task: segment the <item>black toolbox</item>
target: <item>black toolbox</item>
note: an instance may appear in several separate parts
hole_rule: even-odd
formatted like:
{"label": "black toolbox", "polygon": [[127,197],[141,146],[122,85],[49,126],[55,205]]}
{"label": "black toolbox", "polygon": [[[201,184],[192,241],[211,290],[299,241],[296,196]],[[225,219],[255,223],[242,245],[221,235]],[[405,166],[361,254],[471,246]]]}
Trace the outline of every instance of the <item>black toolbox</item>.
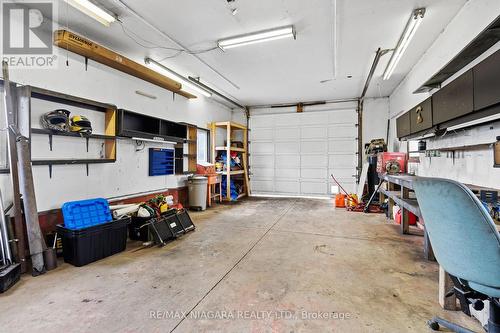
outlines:
{"label": "black toolbox", "polygon": [[57,231],[62,240],[64,261],[78,267],[83,266],[87,264],[115,254],[124,251],[126,247],[127,237],[127,225],[130,221],[129,217],[118,220],[82,229],[74,230],[68,229],[61,225],[57,225]]}
{"label": "black toolbox", "polygon": [[186,233],[195,229],[195,227],[190,218],[186,210],[177,211],[176,209],[172,209],[160,215],[160,217],[151,219],[149,223],[149,231],[152,236],[156,244],[165,244],[165,242],[172,240]]}
{"label": "black toolbox", "polygon": [[6,291],[11,287],[17,282],[20,280],[21,271],[21,267],[19,263],[15,263],[9,265],[0,267],[0,293],[2,293]]}
{"label": "black toolbox", "polygon": [[128,226],[129,238],[132,240],[145,242],[149,241],[149,234],[148,225],[151,218],[149,217],[140,217],[134,216],[131,218],[131,222]]}

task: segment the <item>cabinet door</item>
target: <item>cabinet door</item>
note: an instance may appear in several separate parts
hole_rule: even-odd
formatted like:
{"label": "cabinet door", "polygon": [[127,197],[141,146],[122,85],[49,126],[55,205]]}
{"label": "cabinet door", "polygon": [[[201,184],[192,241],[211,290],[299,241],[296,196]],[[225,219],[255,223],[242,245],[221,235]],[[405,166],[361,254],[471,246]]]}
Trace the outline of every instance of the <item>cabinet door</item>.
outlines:
{"label": "cabinet door", "polygon": [[467,114],[473,112],[473,73],[471,69],[435,93],[432,98],[433,124],[436,125]]}
{"label": "cabinet door", "polygon": [[407,136],[411,133],[410,130],[410,113],[408,112],[397,118],[396,122],[397,130],[397,134],[398,138],[405,137],[403,136]]}
{"label": "cabinet door", "polygon": [[476,66],[474,68],[474,110],[480,110],[495,104],[500,103],[500,51],[498,51],[487,58]]}
{"label": "cabinet door", "polygon": [[411,133],[416,133],[428,129],[432,127],[432,98],[430,97],[412,109],[410,111],[410,127]]}

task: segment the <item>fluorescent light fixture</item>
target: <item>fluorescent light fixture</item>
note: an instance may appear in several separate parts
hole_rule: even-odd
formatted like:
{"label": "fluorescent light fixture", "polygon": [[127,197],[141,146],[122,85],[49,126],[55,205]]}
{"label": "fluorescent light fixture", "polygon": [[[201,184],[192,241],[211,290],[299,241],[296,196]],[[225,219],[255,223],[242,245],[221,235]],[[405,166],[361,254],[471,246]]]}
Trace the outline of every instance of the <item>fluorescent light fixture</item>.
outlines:
{"label": "fluorescent light fixture", "polygon": [[383,76],[383,80],[387,80],[390,78],[399,62],[422,21],[425,13],[425,8],[420,8],[413,11],[403,33],[400,38],[396,47],[393,52],[388,64],[384,72]]}
{"label": "fluorescent light fixture", "polygon": [[296,33],[295,29],[293,25],[284,27],[261,31],[244,35],[237,36],[225,39],[219,40],[217,46],[223,50],[257,43],[264,42],[286,38],[296,38]]}
{"label": "fluorescent light fixture", "polygon": [[116,16],[110,13],[92,1],[88,0],[66,0],[64,1],[102,24],[106,26],[110,26],[110,24],[116,21]]}
{"label": "fluorescent light fixture", "polygon": [[170,69],[158,62],[148,57],[145,58],[145,63],[160,73],[172,79],[180,82],[182,86],[180,90],[196,94],[200,94],[206,97],[211,97],[212,93],[192,83],[187,79],[181,75]]}

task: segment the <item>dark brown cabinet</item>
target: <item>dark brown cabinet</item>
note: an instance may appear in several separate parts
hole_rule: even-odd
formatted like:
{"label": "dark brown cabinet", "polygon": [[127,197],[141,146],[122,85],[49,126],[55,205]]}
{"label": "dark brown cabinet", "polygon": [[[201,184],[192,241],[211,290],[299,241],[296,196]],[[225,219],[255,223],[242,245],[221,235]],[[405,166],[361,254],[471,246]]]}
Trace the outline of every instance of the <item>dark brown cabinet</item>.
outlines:
{"label": "dark brown cabinet", "polygon": [[410,129],[411,133],[415,133],[431,128],[433,124],[432,119],[432,98],[430,97],[421,103],[409,111],[410,123]]}
{"label": "dark brown cabinet", "polygon": [[438,124],[451,120],[472,112],[474,106],[473,103],[474,98],[473,93],[473,71],[471,69],[435,93],[432,97],[433,123]]}
{"label": "dark brown cabinet", "polygon": [[397,118],[396,123],[397,133],[397,137],[400,138],[408,135],[411,133],[410,128],[410,112],[407,112],[401,116]]}
{"label": "dark brown cabinet", "polygon": [[474,67],[473,71],[474,73],[474,110],[480,110],[498,103],[500,103],[500,51],[498,51]]}

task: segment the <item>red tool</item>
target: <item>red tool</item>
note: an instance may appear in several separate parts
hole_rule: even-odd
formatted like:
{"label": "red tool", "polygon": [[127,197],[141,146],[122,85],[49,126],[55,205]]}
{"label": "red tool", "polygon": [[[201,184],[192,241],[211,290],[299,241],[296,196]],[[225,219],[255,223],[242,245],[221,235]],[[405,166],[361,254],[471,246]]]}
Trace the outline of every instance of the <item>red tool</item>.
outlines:
{"label": "red tool", "polygon": [[336,179],[333,175],[332,173],[331,176],[332,178],[335,182],[345,194],[348,198],[348,199],[352,200],[355,205],[355,206],[359,205],[359,204],[358,200],[349,194],[348,193],[341,185]]}
{"label": "red tool", "polygon": [[[336,179],[333,175],[332,173],[331,175],[332,178],[335,182],[346,195],[348,198],[354,202],[355,206],[347,207],[346,208],[347,210],[357,212],[364,212],[365,210],[365,204],[361,202],[361,203],[355,198],[348,194],[347,192]],[[383,211],[378,207],[369,207],[367,211],[365,212],[378,213],[382,213]]]}

